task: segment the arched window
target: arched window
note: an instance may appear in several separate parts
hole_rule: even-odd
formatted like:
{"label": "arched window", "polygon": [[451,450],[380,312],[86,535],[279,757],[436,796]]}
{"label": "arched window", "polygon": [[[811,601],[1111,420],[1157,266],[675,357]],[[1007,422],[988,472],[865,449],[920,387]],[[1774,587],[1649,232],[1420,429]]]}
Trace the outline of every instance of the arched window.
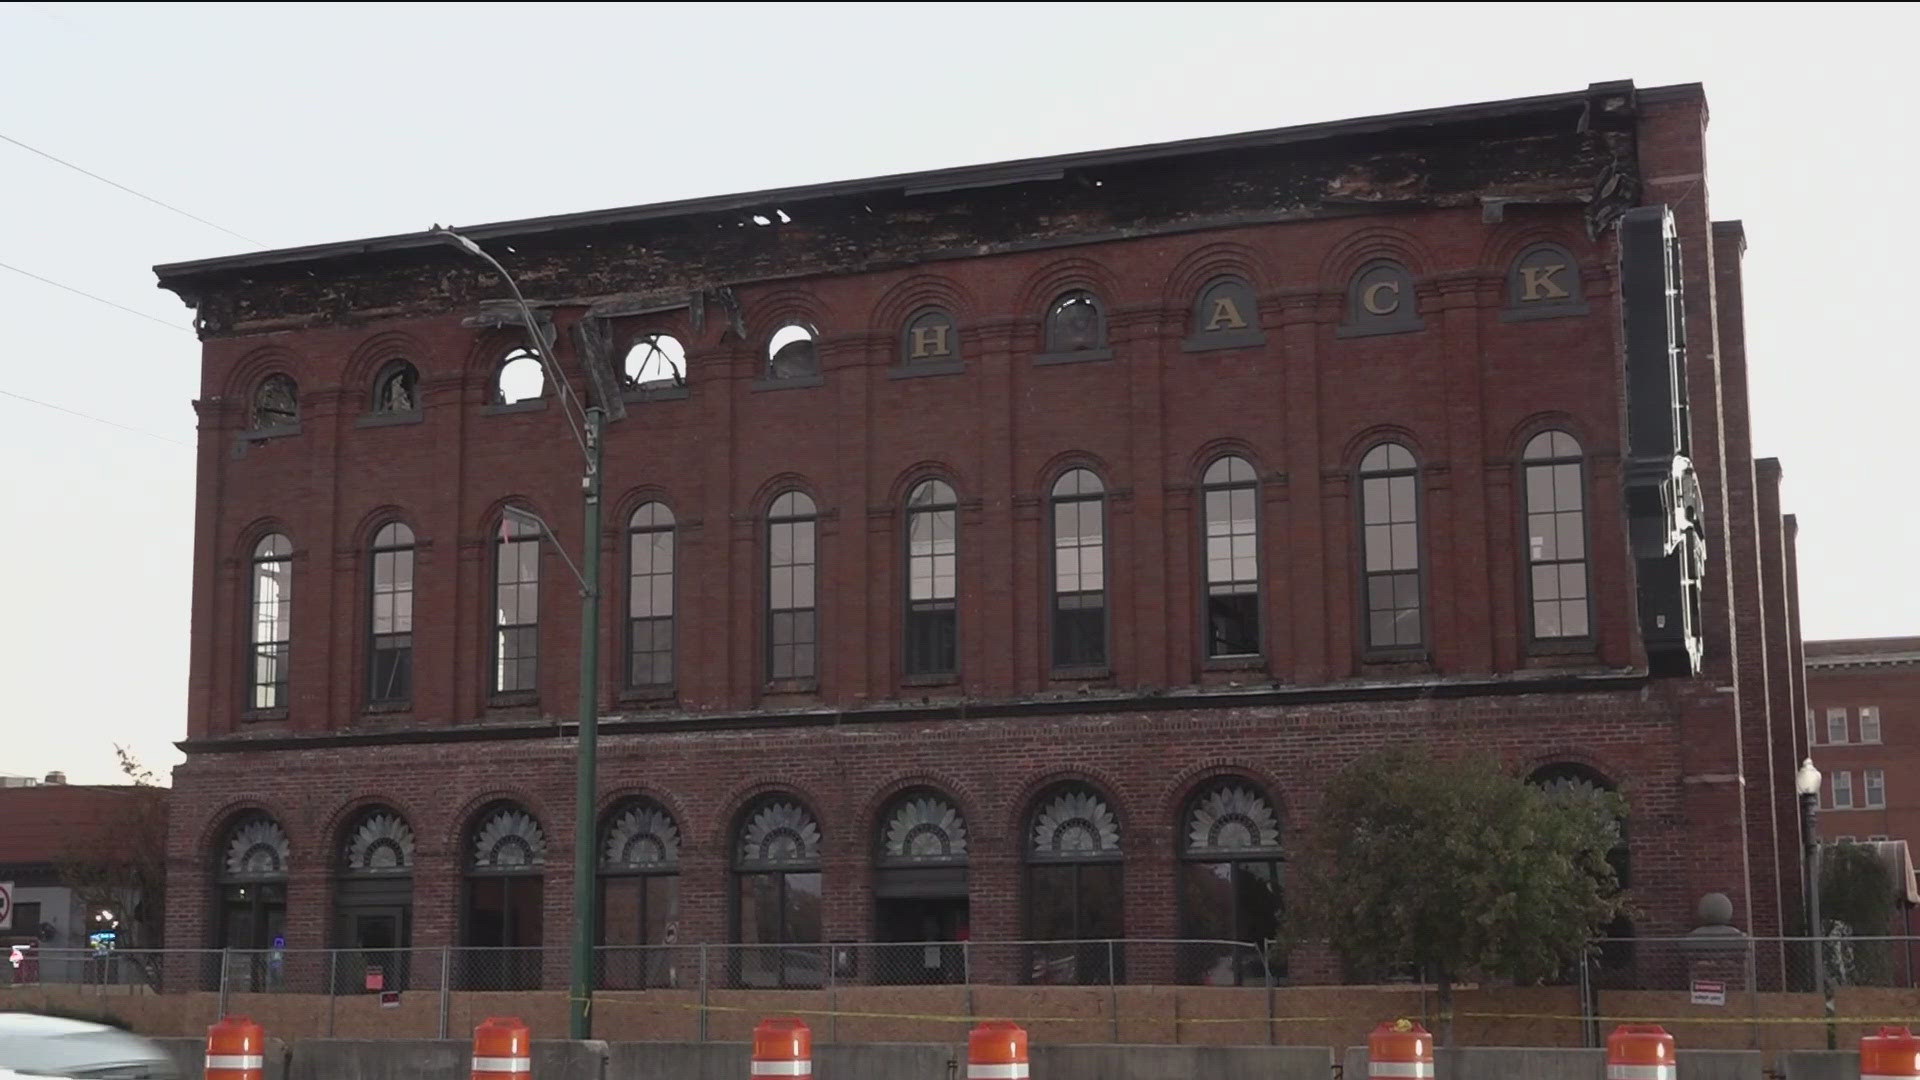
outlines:
{"label": "arched window", "polygon": [[1402,264],[1390,259],[1375,259],[1362,266],[1349,282],[1345,318],[1338,332],[1341,337],[1396,333],[1422,329],[1424,324],[1419,317],[1412,276]]}
{"label": "arched window", "polygon": [[968,828],[957,806],[942,793],[920,787],[898,795],[880,817],[874,875],[876,935],[880,942],[912,943],[881,951],[891,954],[886,962],[876,965],[875,978],[892,983],[940,983],[960,981],[966,973],[959,946],[933,946],[925,943],[963,941],[968,937]]}
{"label": "arched window", "polygon": [[602,968],[598,985],[609,990],[676,986],[680,969],[668,948],[677,942],[679,861],[682,834],[670,813],[649,799],[629,799],[616,806],[604,822],[600,851],[599,954]]}
{"label": "arched window", "polygon": [[[1617,787],[1598,771],[1577,762],[1557,762],[1537,768],[1527,780],[1556,798],[1571,801],[1592,800],[1604,794],[1617,794]],[[1634,960],[1634,927],[1629,915],[1622,913],[1604,928],[1598,958],[1602,974],[1626,971],[1632,967]],[[1607,853],[1607,861],[1614,873],[1615,884],[1621,891],[1632,887],[1629,822],[1622,803],[1615,806],[1616,841]]]}
{"label": "arched window", "polygon": [[546,390],[546,377],[539,354],[527,347],[515,347],[503,358],[497,373],[494,396],[494,404],[508,405],[544,397]]}
{"label": "arched window", "polygon": [[411,629],[413,614],[415,539],[412,530],[404,523],[390,522],[377,532],[372,549],[369,702],[388,706],[405,704],[411,700]]}
{"label": "arched window", "polygon": [[774,500],[768,514],[768,674],[771,679],[810,679],[816,676],[817,616],[815,594],[817,512],[813,500],[803,492],[787,491]]}
{"label": "arched window", "polygon": [[265,536],[256,544],[251,565],[251,623],[250,708],[257,711],[287,708],[290,660],[292,547],[287,537],[278,533]]}
{"label": "arched window", "polygon": [[1180,908],[1182,924],[1181,937],[1199,942],[1240,942],[1242,947],[1202,943],[1184,948],[1181,981],[1211,985],[1264,985],[1269,968],[1263,957],[1278,932],[1282,911],[1282,852],[1279,817],[1263,790],[1254,783],[1238,777],[1223,777],[1204,786],[1189,802],[1181,826]]}
{"label": "arched window", "polygon": [[1051,492],[1054,563],[1052,635],[1053,664],[1056,669],[1105,665],[1107,656],[1107,621],[1106,617],[1104,487],[1099,478],[1088,469],[1078,468],[1066,472],[1054,484]]}
{"label": "arched window", "polygon": [[1058,358],[1091,358],[1088,354],[1102,354],[1107,350],[1108,340],[1106,317],[1103,306],[1094,294],[1085,290],[1074,290],[1061,295],[1049,306],[1044,327],[1045,355]]}
{"label": "arched window", "polygon": [[768,342],[766,377],[772,380],[796,379],[818,377],[820,369],[816,346],[817,333],[810,327],[793,321],[777,328]]}
{"label": "arched window", "polygon": [[1587,563],[1581,446],[1571,434],[1557,430],[1540,433],[1527,442],[1523,455],[1528,536],[1528,557],[1532,636],[1538,640],[1587,638],[1591,633],[1587,578]]}
{"label": "arched window", "polygon": [[662,333],[649,333],[638,337],[628,351],[622,369],[625,389],[645,391],[686,386],[686,360],[684,347],[676,337]]}
{"label": "arched window", "polygon": [[460,942],[465,948],[465,988],[475,990],[521,990],[539,987],[543,933],[543,871],[548,839],[536,817],[513,803],[496,803],[483,810],[476,818],[466,842],[464,914]]}
{"label": "arched window", "polygon": [[957,501],[951,485],[932,478],[915,485],[907,500],[907,566],[908,600],[906,616],[905,667],[909,675],[947,674],[957,669],[956,529]]}
{"label": "arched window", "polygon": [[1403,445],[1389,442],[1376,445],[1364,456],[1360,469],[1363,546],[1363,591],[1367,623],[1366,643],[1371,650],[1418,649],[1423,644],[1422,585],[1417,488],[1417,467],[1413,455]]}
{"label": "arched window", "polygon": [[629,520],[629,547],[628,685],[635,688],[671,686],[674,682],[675,520],[671,510],[660,502],[647,502],[635,511]]}
{"label": "arched window", "polygon": [[334,947],[342,951],[334,966],[335,993],[362,993],[373,981],[383,990],[405,990],[409,980],[412,919],[412,877],[416,844],[414,833],[404,818],[388,807],[373,807],[359,813],[348,825],[341,845],[336,886]]}
{"label": "arched window", "polygon": [[1207,656],[1215,657],[1258,655],[1261,650],[1258,557],[1258,492],[1255,470],[1243,457],[1226,456],[1213,461],[1203,476],[1206,579]]}
{"label": "arched window", "polygon": [[903,331],[901,350],[901,364],[905,366],[943,364],[956,364],[960,361],[959,345],[953,317],[948,311],[935,307],[920,309],[910,317]]}
{"label": "arched window", "polygon": [[298,422],[297,385],[291,376],[277,373],[266,376],[256,388],[253,400],[250,426],[255,430],[273,429],[292,425]]}
{"label": "arched window", "polygon": [[[227,960],[228,987],[257,991],[278,989],[285,970],[268,962],[276,939],[284,939],[290,847],[286,834],[277,821],[264,812],[254,811],[239,815],[222,835],[215,856],[220,904],[216,946],[241,953]],[[217,958],[211,981],[218,985]]]}
{"label": "arched window", "polygon": [[1118,968],[1124,959],[1121,945],[1109,941],[1124,937],[1121,835],[1105,794],[1081,782],[1056,785],[1035,802],[1027,827],[1027,937],[1038,944],[1029,969],[1035,983],[1103,984],[1124,978]]}
{"label": "arched window", "polygon": [[1190,350],[1242,347],[1264,343],[1256,299],[1250,284],[1241,277],[1227,276],[1210,281],[1196,299],[1186,346]]}
{"label": "arched window", "polygon": [[810,810],[791,796],[770,796],[757,801],[742,815],[734,858],[735,894],[735,941],[750,948],[739,949],[735,983],[750,987],[822,986],[826,972],[825,949],[806,947],[823,941],[820,830]]}
{"label": "arched window", "polygon": [[492,632],[494,669],[493,693],[531,692],[537,689],[538,635],[538,594],[540,539],[540,526],[510,511],[503,514],[495,554],[496,591]]}
{"label": "arched window", "polygon": [[417,370],[412,363],[402,359],[395,359],[383,366],[375,379],[371,412],[378,414],[410,414],[420,410]]}

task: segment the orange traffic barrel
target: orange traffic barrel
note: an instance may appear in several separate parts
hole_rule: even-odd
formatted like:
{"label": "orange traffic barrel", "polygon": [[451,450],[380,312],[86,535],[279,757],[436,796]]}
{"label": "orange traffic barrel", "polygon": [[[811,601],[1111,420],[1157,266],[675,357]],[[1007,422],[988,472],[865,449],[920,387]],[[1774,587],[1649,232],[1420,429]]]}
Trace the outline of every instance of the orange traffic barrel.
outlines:
{"label": "orange traffic barrel", "polygon": [[811,1030],[805,1022],[796,1018],[775,1018],[764,1020],[754,1028],[750,1077],[807,1077],[812,1075]]}
{"label": "orange traffic barrel", "polygon": [[1617,1027],[1607,1039],[1607,1080],[1676,1080],[1675,1039],[1658,1024],[1624,1024]]}
{"label": "orange traffic barrel", "polygon": [[208,1028],[205,1061],[205,1080],[264,1080],[264,1029],[248,1017],[224,1017]]}
{"label": "orange traffic barrel", "polygon": [[1915,1080],[1920,1077],[1920,1039],[1909,1028],[1884,1026],[1875,1034],[1862,1036],[1860,1043],[1860,1080]]}
{"label": "orange traffic barrel", "polygon": [[1005,1021],[987,1021],[976,1026],[969,1035],[968,1080],[1027,1080],[1029,1074],[1028,1036],[1026,1030],[1014,1023]]}
{"label": "orange traffic barrel", "polygon": [[528,1025],[517,1017],[496,1018],[486,1020],[476,1027],[474,1034],[471,1080],[523,1080],[531,1075],[531,1059],[530,1052],[531,1034]]}
{"label": "orange traffic barrel", "polygon": [[1369,1036],[1369,1077],[1381,1080],[1431,1080],[1434,1076],[1433,1040],[1430,1033],[1418,1023],[1403,1018],[1392,1022],[1382,1022]]}

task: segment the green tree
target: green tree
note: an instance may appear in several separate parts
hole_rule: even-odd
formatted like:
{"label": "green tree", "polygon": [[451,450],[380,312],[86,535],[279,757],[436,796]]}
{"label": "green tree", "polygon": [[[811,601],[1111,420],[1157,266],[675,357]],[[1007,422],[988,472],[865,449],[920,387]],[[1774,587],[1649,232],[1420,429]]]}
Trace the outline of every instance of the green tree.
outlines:
{"label": "green tree", "polygon": [[1415,964],[1438,984],[1442,1042],[1452,1043],[1452,986],[1465,977],[1501,977],[1527,982],[1553,977],[1589,951],[1601,928],[1621,912],[1623,904],[1608,855],[1618,840],[1624,805],[1616,794],[1581,785],[1546,791],[1481,758],[1445,762],[1415,751],[1391,750],[1361,758],[1337,775],[1326,790],[1303,866],[1304,930],[1327,939],[1345,962],[1357,968]]}
{"label": "green tree", "polygon": [[1829,977],[1835,985],[1891,985],[1893,954],[1888,942],[1850,940],[1854,938],[1888,935],[1895,908],[1895,894],[1892,874],[1871,845],[1842,843],[1825,847],[1821,852],[1820,877],[1822,920],[1826,925]]}
{"label": "green tree", "polygon": [[96,826],[73,833],[58,867],[63,882],[74,891],[89,912],[112,911],[120,921],[121,943],[128,947],[150,949],[160,947],[164,916],[167,834],[167,789],[125,746],[114,745],[120,770],[127,780],[121,808]]}

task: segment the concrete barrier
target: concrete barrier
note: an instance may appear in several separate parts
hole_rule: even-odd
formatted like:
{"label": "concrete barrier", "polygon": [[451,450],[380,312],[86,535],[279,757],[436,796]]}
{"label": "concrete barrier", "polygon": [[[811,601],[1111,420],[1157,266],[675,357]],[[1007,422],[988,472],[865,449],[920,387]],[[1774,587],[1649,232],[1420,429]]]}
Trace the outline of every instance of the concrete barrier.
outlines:
{"label": "concrete barrier", "polygon": [[[1596,1048],[1564,1048],[1461,1047],[1435,1049],[1435,1080],[1538,1080],[1547,1076],[1555,1080],[1606,1080],[1605,1050]],[[1679,1050],[1677,1054],[1677,1080],[1764,1080],[1760,1051]],[[1345,1077],[1358,1078],[1367,1076],[1367,1048],[1348,1047],[1343,1058]]]}
{"label": "concrete barrier", "polygon": [[[746,1080],[750,1055],[749,1043],[615,1043],[609,1049],[608,1080]],[[964,1075],[965,1055],[959,1048],[938,1044],[877,1044],[814,1045],[814,1075],[841,1080],[900,1080],[904,1078],[945,1079],[950,1061]],[[536,1067],[535,1080],[543,1080]]]}
{"label": "concrete barrier", "polygon": [[1785,1080],[1859,1080],[1860,1056],[1857,1050],[1840,1051],[1810,1050],[1781,1051],[1777,1056],[1777,1062]]}
{"label": "concrete barrier", "polygon": [[[164,1037],[151,1040],[166,1052],[186,1080],[200,1080],[204,1076],[206,1037]],[[290,1053],[288,1045],[284,1040],[268,1036],[265,1048],[265,1080],[286,1080]]]}
{"label": "concrete barrier", "polygon": [[[1030,1047],[1031,1075],[1046,1080],[1164,1080],[1171,1077],[1213,1080],[1330,1080],[1335,1059],[1330,1047],[1147,1045],[1046,1045]],[[940,1075],[900,1073],[896,1075]]]}
{"label": "concrete barrier", "polygon": [[[344,1040],[308,1039],[294,1044],[290,1080],[470,1080],[472,1060],[471,1040]],[[600,1041],[536,1040],[532,1044],[532,1075],[540,1080],[605,1080],[609,1054],[608,1044]]]}

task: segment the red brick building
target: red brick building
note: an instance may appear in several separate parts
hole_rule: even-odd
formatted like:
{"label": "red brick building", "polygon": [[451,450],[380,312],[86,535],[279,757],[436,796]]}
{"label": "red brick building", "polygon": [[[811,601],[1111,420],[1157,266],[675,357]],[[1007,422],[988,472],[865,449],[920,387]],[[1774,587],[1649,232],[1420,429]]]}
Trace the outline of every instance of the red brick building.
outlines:
{"label": "red brick building", "polygon": [[1902,840],[1920,844],[1920,637],[1891,638],[1812,641],[1805,644],[1809,708],[1807,719],[1814,760],[1823,773],[1820,831],[1829,840]]}
{"label": "red brick building", "polygon": [[[1799,888],[1791,778],[1800,713],[1792,538],[1780,515],[1777,469],[1751,457],[1740,302],[1741,227],[1708,217],[1702,89],[1615,83],[1557,95],[1186,142],[475,227],[558,333],[557,360],[578,392],[608,409],[604,556],[613,584],[600,634],[602,937],[609,942],[1261,937],[1271,932],[1288,851],[1314,817],[1318,782],[1362,751],[1394,742],[1497,752],[1520,772],[1618,787],[1631,803],[1631,881],[1646,932],[1685,932],[1702,893],[1730,894],[1741,926],[1775,933]],[[564,554],[580,550],[579,455],[557,390],[520,388],[524,333],[487,268],[426,233],[162,266],[159,280],[194,306],[204,343],[188,761],[176,773],[172,943],[560,945],[569,926],[579,599]],[[752,969],[741,980],[807,982],[819,971]],[[1179,977],[1217,977],[1215,958],[1198,957]]]}

